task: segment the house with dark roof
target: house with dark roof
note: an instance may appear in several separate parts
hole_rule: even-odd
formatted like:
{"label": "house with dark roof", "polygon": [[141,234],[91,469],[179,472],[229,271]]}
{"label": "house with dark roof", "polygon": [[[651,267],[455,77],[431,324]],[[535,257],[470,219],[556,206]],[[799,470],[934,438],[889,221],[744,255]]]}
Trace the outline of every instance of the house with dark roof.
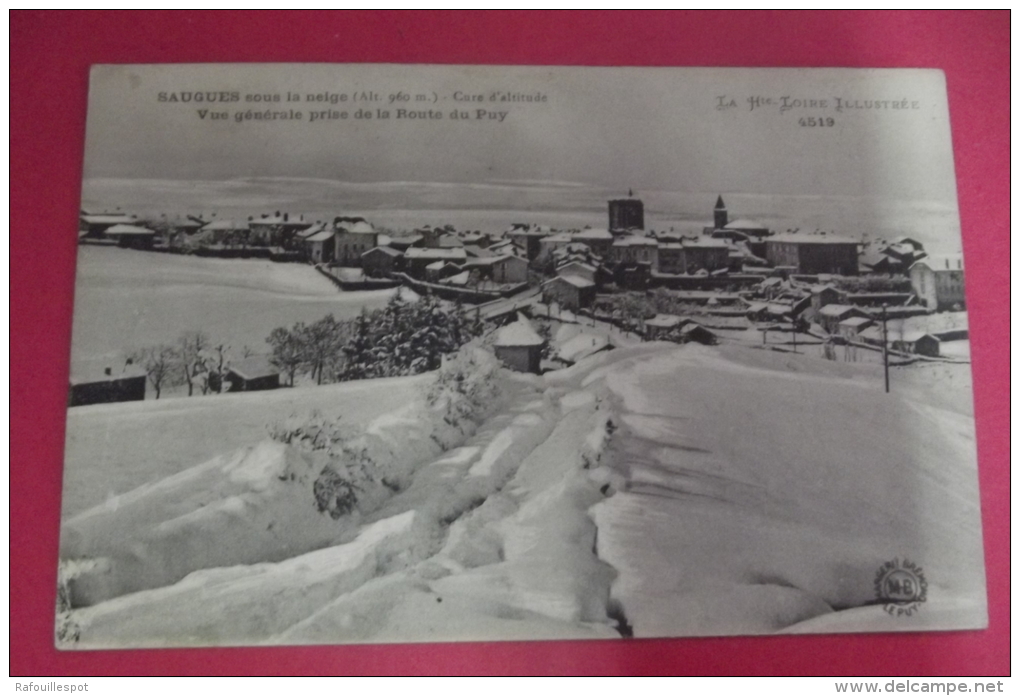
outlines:
{"label": "house with dark roof", "polygon": [[594,282],[576,275],[562,275],[547,281],[541,285],[543,298],[546,303],[556,302],[562,308],[574,310],[590,306],[594,302],[596,294],[596,286]]}
{"label": "house with dark roof", "polygon": [[662,340],[668,340],[668,338],[678,332],[680,327],[689,321],[679,316],[668,314],[658,314],[653,317],[644,320],[644,338],[649,341]]}
{"label": "house with dark roof", "polygon": [[250,218],[248,224],[250,232],[248,243],[259,246],[268,246],[290,248],[295,247],[297,234],[309,226],[303,214],[292,216],[286,212],[277,212],[271,215],[265,214],[258,218]]}
{"label": "house with dark roof", "polygon": [[405,252],[404,256],[405,272],[415,278],[424,279],[426,267],[439,261],[460,265],[464,264],[467,260],[467,254],[463,248],[450,248],[444,249],[436,248],[410,247]]}
{"label": "house with dark roof", "polygon": [[838,328],[840,323],[853,317],[859,317],[872,318],[869,314],[856,306],[839,304],[828,304],[820,309],[815,316],[815,321],[826,331],[831,334],[838,333]]}
{"label": "house with dark roof", "polygon": [[69,384],[68,407],[96,404],[145,400],[147,372],[130,360],[118,361],[120,365],[93,366],[73,369]]}
{"label": "house with dark roof", "polygon": [[304,250],[306,258],[313,263],[328,263],[334,260],[334,233],[330,226],[324,223],[318,223],[297,233],[295,239],[299,240]]}
{"label": "house with dark roof", "polygon": [[226,380],[229,384],[227,391],[233,392],[256,391],[276,389],[280,387],[280,372],[265,356],[252,356],[231,365],[227,371]]}
{"label": "house with dark roof", "polygon": [[838,323],[837,328],[837,334],[849,340],[853,340],[857,339],[860,332],[874,324],[873,320],[868,317],[851,317]]}
{"label": "house with dark roof", "polygon": [[80,223],[79,228],[81,236],[93,239],[102,239],[106,230],[116,225],[135,225],[138,221],[136,216],[117,213],[118,214],[91,214],[83,212],[80,216]]}
{"label": "house with dark roof", "polygon": [[106,237],[117,241],[118,246],[136,248],[151,248],[155,240],[156,232],[151,229],[137,225],[127,224],[118,224],[107,228],[103,234]]}
{"label": "house with dark roof", "polygon": [[494,345],[496,357],[507,367],[512,370],[537,374],[541,372],[540,364],[542,351],[547,342],[535,331],[531,325],[522,315],[518,315],[517,321],[501,328],[497,333]]}
{"label": "house with dark roof", "polygon": [[362,267],[366,275],[372,277],[387,277],[397,269],[403,258],[403,253],[394,248],[387,246],[378,246],[362,254]]}

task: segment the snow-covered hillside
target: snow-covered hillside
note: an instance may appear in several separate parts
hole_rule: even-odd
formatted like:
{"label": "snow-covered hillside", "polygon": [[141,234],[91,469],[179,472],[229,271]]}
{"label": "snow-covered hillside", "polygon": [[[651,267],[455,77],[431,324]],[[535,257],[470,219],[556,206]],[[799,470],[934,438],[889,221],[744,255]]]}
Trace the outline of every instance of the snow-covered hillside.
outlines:
{"label": "snow-covered hillside", "polygon": [[[919,386],[886,396],[873,366],[841,364],[751,349],[648,343],[596,355],[541,377],[486,371],[487,413],[477,427],[449,429],[449,402],[411,403],[396,413],[378,413],[364,428],[372,461],[403,466],[397,484],[377,488],[355,512],[335,520],[317,511],[301,473],[311,460],[291,447],[271,442],[211,461],[65,522],[62,557],[93,562],[81,587],[104,587],[66,617],[79,647],[528,639],[852,630],[982,626],[985,617],[973,423],[966,411],[927,402]],[[873,581],[882,563],[905,557],[925,567],[930,599],[915,616],[893,619],[876,606]],[[338,396],[359,383],[331,386]],[[489,357],[474,366],[492,371]]]}

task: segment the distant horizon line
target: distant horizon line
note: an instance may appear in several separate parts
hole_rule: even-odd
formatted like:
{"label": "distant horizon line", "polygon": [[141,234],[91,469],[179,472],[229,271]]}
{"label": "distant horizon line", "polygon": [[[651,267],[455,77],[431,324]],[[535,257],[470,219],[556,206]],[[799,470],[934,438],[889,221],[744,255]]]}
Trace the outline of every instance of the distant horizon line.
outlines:
{"label": "distant horizon line", "polygon": [[[404,180],[400,179],[364,181],[298,176],[246,176],[223,179],[211,178],[175,178],[94,176],[83,178],[83,190],[87,183],[109,183],[128,184],[154,182],[235,184],[272,182],[315,183],[356,187],[388,186],[393,187],[427,186],[441,188],[495,189],[506,188],[544,188],[613,190],[613,186],[596,183],[534,179],[493,179],[481,181]],[[809,194],[773,193],[721,189],[705,190],[630,187],[621,191],[620,198],[628,197],[625,191],[633,191],[633,197],[640,198],[642,194],[690,195],[755,197],[762,198],[859,199],[894,201],[935,202],[959,205],[956,197],[946,198],[890,196],[879,194],[845,194],[841,193]]]}

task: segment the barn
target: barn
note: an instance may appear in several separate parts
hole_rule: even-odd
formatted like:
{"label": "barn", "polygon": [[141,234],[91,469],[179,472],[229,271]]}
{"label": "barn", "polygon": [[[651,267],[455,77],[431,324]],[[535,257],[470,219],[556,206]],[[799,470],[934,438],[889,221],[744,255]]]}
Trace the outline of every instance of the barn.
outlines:
{"label": "barn", "polygon": [[227,391],[234,392],[269,390],[279,388],[280,384],[280,374],[276,367],[272,365],[266,356],[253,356],[240,361],[232,365],[228,370],[226,380],[230,383]]}
{"label": "barn", "polygon": [[548,303],[556,302],[563,308],[575,310],[588,306],[593,303],[596,293],[596,287],[593,282],[575,275],[557,276],[542,284],[542,293],[544,300]]}
{"label": "barn", "polygon": [[497,335],[494,345],[496,357],[503,362],[505,366],[514,371],[539,374],[542,350],[547,342],[537,333],[523,316],[519,315],[517,321],[500,329]]}
{"label": "barn", "polygon": [[128,360],[118,368],[107,366],[97,370],[84,370],[71,376],[70,382],[68,406],[74,406],[144,400],[146,389],[146,372]]}

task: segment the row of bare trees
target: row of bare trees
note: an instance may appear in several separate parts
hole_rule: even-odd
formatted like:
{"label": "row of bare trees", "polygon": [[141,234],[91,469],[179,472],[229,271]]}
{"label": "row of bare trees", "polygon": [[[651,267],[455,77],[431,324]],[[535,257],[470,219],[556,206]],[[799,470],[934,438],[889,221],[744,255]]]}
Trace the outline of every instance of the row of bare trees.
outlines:
{"label": "row of bare trees", "polygon": [[[212,341],[206,333],[199,331],[186,331],[180,335],[176,342],[149,346],[135,351],[131,356],[132,362],[143,368],[158,400],[164,390],[186,385],[188,397],[200,393],[204,395],[221,389],[232,357],[231,349],[227,344]],[[248,357],[252,352],[245,346],[238,357]]]}

